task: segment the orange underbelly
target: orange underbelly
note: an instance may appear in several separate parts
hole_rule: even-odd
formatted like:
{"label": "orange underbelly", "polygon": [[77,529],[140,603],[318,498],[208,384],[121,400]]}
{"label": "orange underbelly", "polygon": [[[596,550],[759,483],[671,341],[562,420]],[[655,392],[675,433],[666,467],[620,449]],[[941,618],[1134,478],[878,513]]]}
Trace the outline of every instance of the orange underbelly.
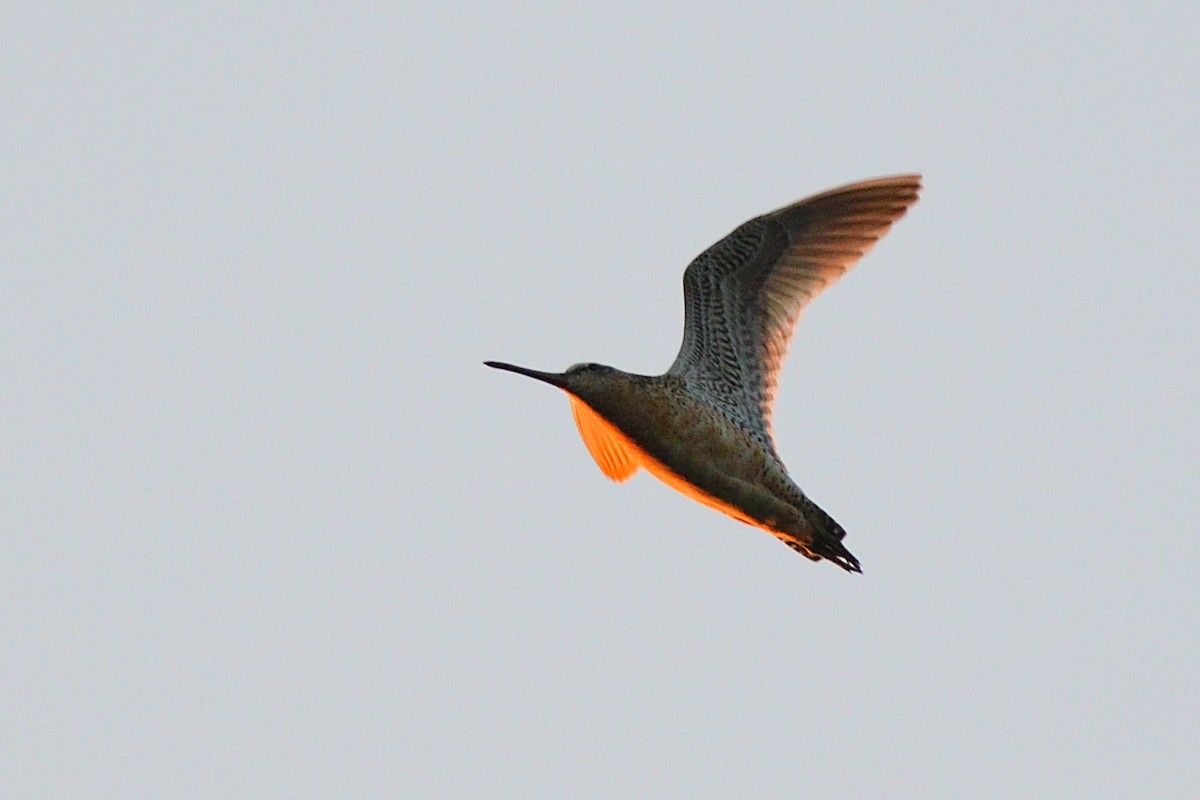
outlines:
{"label": "orange underbelly", "polygon": [[643,466],[653,475],[668,486],[686,496],[704,505],[714,509],[744,523],[767,530],[762,524],[748,516],[745,512],[730,504],[702,490],[684,479],[653,458],[643,452]]}
{"label": "orange underbelly", "polygon": [[611,479],[620,482],[631,476],[641,466],[671,488],[692,499],[744,523],[767,530],[772,530],[739,508],[703,490],[682,477],[647,452],[613,424],[581,400],[568,393],[576,423],[584,443],[602,471]]}

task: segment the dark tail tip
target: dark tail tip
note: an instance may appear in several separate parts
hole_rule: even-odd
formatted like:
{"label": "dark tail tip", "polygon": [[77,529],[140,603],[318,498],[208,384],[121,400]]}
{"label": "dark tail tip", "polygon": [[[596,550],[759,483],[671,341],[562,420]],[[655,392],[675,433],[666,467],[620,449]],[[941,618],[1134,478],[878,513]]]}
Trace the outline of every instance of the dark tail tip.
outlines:
{"label": "dark tail tip", "polygon": [[803,545],[803,552],[811,558],[818,559],[823,558],[836,564],[848,572],[861,573],[860,561],[841,543],[846,535],[845,530],[828,514],[808,498],[804,496],[802,507],[803,515],[808,523],[811,540]]}
{"label": "dark tail tip", "polygon": [[838,541],[834,539],[825,539],[816,541],[809,545],[801,544],[800,542],[783,539],[784,543],[801,554],[813,561],[829,560],[847,571],[861,574],[862,570],[858,559],[852,554]]}
{"label": "dark tail tip", "polygon": [[836,547],[839,552],[828,554],[822,553],[823,557],[831,561],[849,572],[861,574],[862,571],[859,560],[838,542]]}
{"label": "dark tail tip", "polygon": [[841,539],[845,535],[844,531],[835,523],[836,532],[817,530],[814,542],[810,546],[815,554],[836,564],[847,571],[861,574],[862,570],[858,559],[842,544]]}

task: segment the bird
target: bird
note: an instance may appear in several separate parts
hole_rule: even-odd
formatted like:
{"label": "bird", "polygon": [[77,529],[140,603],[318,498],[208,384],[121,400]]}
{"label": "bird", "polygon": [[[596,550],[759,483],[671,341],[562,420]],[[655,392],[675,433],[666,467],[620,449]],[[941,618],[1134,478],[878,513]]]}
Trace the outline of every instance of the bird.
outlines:
{"label": "bird", "polygon": [[853,183],[817,194],[747,221],[696,257],[684,271],[684,337],[675,361],[662,376],[639,375],[596,363],[577,363],[561,373],[546,372],[497,361],[484,361],[486,366],[527,376],[566,392],[580,436],[602,473],[615,482],[624,482],[642,468],[681,493],[734,519],[766,531],[812,561],[828,560],[850,572],[861,573],[860,561],[843,545],[846,531],[795,484],[779,455],[774,436],[773,412],[780,371],[798,319],[806,305],[854,266],[917,200],[922,186],[919,174],[904,174]]}

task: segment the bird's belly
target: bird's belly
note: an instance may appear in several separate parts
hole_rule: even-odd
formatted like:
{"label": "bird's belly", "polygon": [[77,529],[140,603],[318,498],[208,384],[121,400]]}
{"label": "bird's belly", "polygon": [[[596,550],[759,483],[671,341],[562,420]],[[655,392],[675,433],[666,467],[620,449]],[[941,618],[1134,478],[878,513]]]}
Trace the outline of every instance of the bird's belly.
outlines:
{"label": "bird's belly", "polygon": [[722,419],[716,419],[711,415],[698,415],[683,418],[673,429],[670,436],[663,437],[650,448],[666,467],[693,481],[702,483],[707,474],[714,472],[748,482],[759,483],[766,474],[768,455],[751,437]]}
{"label": "bird's belly", "polygon": [[763,527],[762,523],[751,516],[748,512],[729,502],[706,491],[700,487],[679,475],[652,458],[646,458],[642,465],[653,475],[668,486],[686,496],[706,506],[721,512],[737,520],[756,527]]}
{"label": "bird's belly", "polygon": [[678,425],[669,437],[660,437],[640,448],[642,465],[659,480],[688,497],[744,523],[769,530],[778,530],[784,517],[790,516],[791,509],[763,485],[768,473],[768,454],[748,436],[725,425],[702,419],[696,425]]}

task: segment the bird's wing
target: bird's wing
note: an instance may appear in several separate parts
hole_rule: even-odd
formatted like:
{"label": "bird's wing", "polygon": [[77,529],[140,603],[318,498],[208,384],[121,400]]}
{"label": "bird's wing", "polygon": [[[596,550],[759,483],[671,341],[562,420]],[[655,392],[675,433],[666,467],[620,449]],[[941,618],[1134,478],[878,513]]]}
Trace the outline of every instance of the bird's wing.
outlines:
{"label": "bird's wing", "polygon": [[772,448],[771,417],[778,374],[798,317],[808,302],[852,267],[917,199],[921,186],[919,175],[902,175],[856,183],[821,193],[747,222],[693,260],[684,273],[685,323],[682,347],[668,374],[678,375]]}
{"label": "bird's wing", "polygon": [[607,477],[616,482],[623,482],[636,473],[641,465],[638,449],[610,423],[584,403],[573,395],[569,395],[572,411],[580,434],[590,454]]}

